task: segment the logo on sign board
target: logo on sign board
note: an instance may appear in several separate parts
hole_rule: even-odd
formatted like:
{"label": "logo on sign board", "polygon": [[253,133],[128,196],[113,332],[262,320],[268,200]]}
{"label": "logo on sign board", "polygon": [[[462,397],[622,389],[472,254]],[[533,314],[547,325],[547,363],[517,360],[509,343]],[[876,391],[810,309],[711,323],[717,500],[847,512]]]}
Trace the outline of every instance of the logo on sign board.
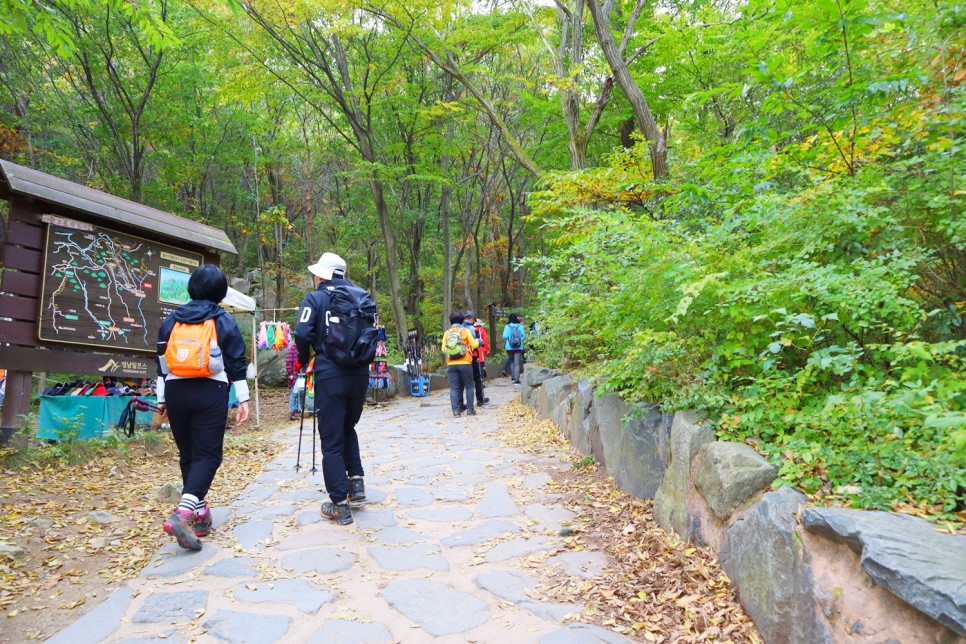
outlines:
{"label": "logo on sign board", "polygon": [[120,366],[115,360],[109,358],[109,361],[102,366],[98,368],[98,371],[103,372],[113,372],[117,370]]}
{"label": "logo on sign board", "polygon": [[186,348],[178,348],[176,353],[176,357],[179,362],[184,362],[188,359],[189,350]]}

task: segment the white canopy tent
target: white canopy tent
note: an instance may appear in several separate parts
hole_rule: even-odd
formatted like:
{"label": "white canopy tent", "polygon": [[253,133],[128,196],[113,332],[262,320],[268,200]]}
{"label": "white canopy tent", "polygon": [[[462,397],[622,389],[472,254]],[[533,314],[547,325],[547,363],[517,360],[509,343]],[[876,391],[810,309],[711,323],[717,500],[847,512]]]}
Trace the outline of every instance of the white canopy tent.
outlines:
{"label": "white canopy tent", "polygon": [[[256,321],[256,315],[257,307],[255,299],[234,289],[229,286],[227,294],[223,301],[221,302],[221,306],[230,312],[247,312],[252,314],[252,337],[254,341],[257,332]],[[259,391],[257,373],[257,353],[254,349],[253,343],[252,354],[252,362],[251,364],[254,368],[254,373],[249,373],[249,379],[254,379],[255,419],[255,428],[258,429],[260,425]]]}

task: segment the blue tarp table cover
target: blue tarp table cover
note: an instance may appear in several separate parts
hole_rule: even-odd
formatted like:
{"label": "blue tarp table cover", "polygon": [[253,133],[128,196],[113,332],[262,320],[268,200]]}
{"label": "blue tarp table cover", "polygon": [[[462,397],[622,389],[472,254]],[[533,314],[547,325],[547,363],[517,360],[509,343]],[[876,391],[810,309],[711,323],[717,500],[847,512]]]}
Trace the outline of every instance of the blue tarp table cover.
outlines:
{"label": "blue tarp table cover", "polygon": [[[78,430],[78,438],[96,438],[109,434],[120,418],[123,410],[132,397],[127,396],[48,396],[41,395],[37,438],[59,440],[66,434]],[[136,425],[150,425],[153,418],[152,412],[136,412]],[[233,387],[229,387],[229,406],[238,404]],[[153,405],[157,405],[157,398],[153,396],[138,396],[138,398]]]}
{"label": "blue tarp table cover", "polygon": [[[109,434],[117,423],[124,409],[133,397],[129,396],[45,396],[41,395],[37,438],[59,440],[67,434],[79,432],[76,437],[85,439],[101,437]],[[152,412],[136,412],[136,425],[150,425],[152,418]],[[156,396],[138,396],[137,398],[156,405]]]}

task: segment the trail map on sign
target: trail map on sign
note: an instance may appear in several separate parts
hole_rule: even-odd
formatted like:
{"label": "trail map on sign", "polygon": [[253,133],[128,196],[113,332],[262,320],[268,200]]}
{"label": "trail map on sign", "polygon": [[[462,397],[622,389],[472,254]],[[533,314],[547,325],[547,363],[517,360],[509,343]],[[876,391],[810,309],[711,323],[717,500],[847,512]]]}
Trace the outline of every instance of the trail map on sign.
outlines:
{"label": "trail map on sign", "polygon": [[187,301],[186,285],[188,276],[203,261],[200,255],[135,237],[79,223],[75,226],[64,226],[51,223],[48,227],[43,297],[41,307],[40,339],[141,351],[155,351],[157,330],[162,320],[178,305]]}

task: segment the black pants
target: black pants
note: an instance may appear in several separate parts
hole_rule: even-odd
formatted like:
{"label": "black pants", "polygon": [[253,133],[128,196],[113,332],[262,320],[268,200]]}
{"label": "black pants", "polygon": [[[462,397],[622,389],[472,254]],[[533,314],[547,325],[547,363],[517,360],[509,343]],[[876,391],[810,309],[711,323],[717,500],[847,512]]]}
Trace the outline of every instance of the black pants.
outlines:
{"label": "black pants", "polygon": [[478,361],[474,360],[472,364],[473,372],[473,377],[476,395],[476,399],[477,405],[484,405],[484,391],[482,375],[482,366]]}
{"label": "black pants", "polygon": [[368,374],[357,376],[341,376],[315,380],[315,400],[316,418],[322,446],[322,465],[324,482],[332,503],[341,503],[347,499],[349,491],[348,477],[364,475],[361,459],[359,441],[355,426],[360,419],[368,388]]}
{"label": "black pants", "polygon": [[165,398],[172,433],[180,454],[179,461],[183,484],[183,493],[193,495],[200,500],[205,498],[223,458],[223,443],[227,423],[228,401],[228,383],[206,378],[168,379],[165,384]]}

